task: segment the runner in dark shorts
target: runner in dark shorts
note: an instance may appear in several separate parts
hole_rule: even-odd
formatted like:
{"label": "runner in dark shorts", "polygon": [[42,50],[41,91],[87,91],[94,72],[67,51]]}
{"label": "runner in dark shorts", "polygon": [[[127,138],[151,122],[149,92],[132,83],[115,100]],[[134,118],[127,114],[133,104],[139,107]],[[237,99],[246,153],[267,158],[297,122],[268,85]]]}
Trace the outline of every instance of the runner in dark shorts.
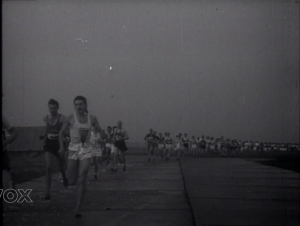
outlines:
{"label": "runner in dark shorts", "polygon": [[159,136],[156,135],[156,131],[153,131],[153,153],[152,151],[153,158],[153,162],[155,162],[156,152],[158,150]]}
{"label": "runner in dark shorts", "polygon": [[154,140],[154,136],[153,131],[151,128],[149,132],[145,137],[144,140],[147,141],[147,145],[148,157],[148,162],[152,161],[151,160],[151,158],[153,154],[155,145]]}
{"label": "runner in dark shorts", "polygon": [[128,135],[126,131],[122,126],[122,121],[118,121],[117,124],[117,129],[115,130],[114,137],[113,139],[115,140],[113,150],[112,152],[114,156],[112,157],[114,158],[112,171],[115,172],[117,172],[117,166],[116,161],[117,161],[116,157],[118,152],[121,156],[121,157],[123,164],[123,171],[126,171],[126,162],[125,153],[128,149],[126,145],[125,140],[127,140],[129,139]]}
{"label": "runner in dark shorts", "polygon": [[189,155],[189,140],[187,136],[187,133],[185,133],[183,139],[182,137],[182,141],[184,149],[183,156],[185,156],[185,154]]}
{"label": "runner in dark shorts", "polygon": [[57,154],[60,148],[59,141],[59,132],[62,127],[65,117],[58,113],[59,104],[55,99],[50,99],[48,103],[48,107],[49,109],[50,115],[45,116],[43,120],[46,125],[46,129],[45,136],[40,138],[44,138],[44,144],[43,148],[45,153],[46,166],[45,189],[45,200],[51,200],[50,191],[52,179],[52,168],[55,158],[58,162],[62,176],[64,186],[67,187],[68,185],[68,181],[66,177],[65,170],[65,160],[66,162],[65,156]]}
{"label": "runner in dark shorts", "polygon": [[170,153],[171,148],[172,150],[172,139],[170,138],[170,134],[171,133],[167,132],[166,131],[164,139],[165,149],[165,161],[168,161],[169,159]]}
{"label": "runner in dark shorts", "polygon": [[[164,159],[165,149],[164,136],[163,138],[162,133],[159,133],[158,140],[158,149],[160,152],[161,157],[162,161]],[[167,134],[166,132],[165,135]]]}

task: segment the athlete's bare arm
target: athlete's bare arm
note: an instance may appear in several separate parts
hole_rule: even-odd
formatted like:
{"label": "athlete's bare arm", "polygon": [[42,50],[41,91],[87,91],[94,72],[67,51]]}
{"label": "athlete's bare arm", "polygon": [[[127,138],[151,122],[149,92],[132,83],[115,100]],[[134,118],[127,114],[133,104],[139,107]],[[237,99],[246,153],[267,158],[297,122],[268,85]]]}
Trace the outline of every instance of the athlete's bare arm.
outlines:
{"label": "athlete's bare arm", "polygon": [[61,130],[59,132],[59,146],[60,144],[59,154],[63,154],[65,150],[64,149],[64,135],[67,130],[68,130],[70,125],[71,125],[71,120],[72,122],[73,115],[68,116],[70,117],[65,118],[65,119],[62,126]]}
{"label": "athlete's bare arm", "polygon": [[5,150],[6,146],[13,142],[17,137],[18,133],[17,135],[17,131],[15,127],[12,127],[8,129],[7,132],[8,132],[10,136],[4,141],[3,140],[2,146],[2,150]]}
{"label": "athlete's bare arm", "polygon": [[144,138],[145,141],[149,140],[148,139],[148,133]]}
{"label": "athlete's bare arm", "polygon": [[99,124],[98,120],[94,115],[90,115],[91,119],[91,125],[95,127],[96,131],[100,134],[102,131],[102,130]]}
{"label": "athlete's bare arm", "polygon": [[6,140],[3,141],[3,138],[2,141],[2,150],[5,150],[8,144],[12,143],[16,138],[17,136],[17,131],[14,126],[11,125],[8,120],[6,116],[2,112],[2,128],[6,130],[10,136],[7,137]]}
{"label": "athlete's bare arm", "polygon": [[43,119],[44,122],[46,126],[47,124],[47,116],[44,116]]}
{"label": "athlete's bare arm", "polygon": [[129,140],[129,138],[128,134],[126,130],[123,130],[124,135],[123,139],[125,140]]}
{"label": "athlete's bare arm", "polygon": [[[47,127],[46,127],[45,128],[44,135],[42,135],[38,138],[41,140],[45,140],[47,136]],[[43,122],[46,124],[44,125],[47,126],[47,116],[46,116],[44,117],[43,118]]]}
{"label": "athlete's bare arm", "polygon": [[66,118],[65,116],[61,114],[60,121],[60,123],[65,123],[63,122],[67,119]]}

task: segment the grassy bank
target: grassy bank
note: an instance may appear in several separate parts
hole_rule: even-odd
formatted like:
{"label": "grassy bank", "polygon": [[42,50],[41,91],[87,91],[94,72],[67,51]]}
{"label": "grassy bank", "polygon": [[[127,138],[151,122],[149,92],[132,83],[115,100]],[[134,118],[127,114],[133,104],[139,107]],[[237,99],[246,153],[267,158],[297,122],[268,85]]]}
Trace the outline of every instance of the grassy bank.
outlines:
{"label": "grassy bank", "polygon": [[[27,181],[41,177],[45,175],[45,168],[46,164],[45,162],[44,153],[43,152],[9,152],[11,170],[13,179],[16,184],[22,183]],[[59,168],[57,163],[56,162],[53,166],[53,172],[58,172]]]}
{"label": "grassy bank", "polygon": [[300,154],[282,154],[284,155],[277,156],[273,158],[269,159],[253,159],[254,161],[259,163],[262,164],[270,166],[277,167],[284,169],[290,170],[295,172],[300,173]]}

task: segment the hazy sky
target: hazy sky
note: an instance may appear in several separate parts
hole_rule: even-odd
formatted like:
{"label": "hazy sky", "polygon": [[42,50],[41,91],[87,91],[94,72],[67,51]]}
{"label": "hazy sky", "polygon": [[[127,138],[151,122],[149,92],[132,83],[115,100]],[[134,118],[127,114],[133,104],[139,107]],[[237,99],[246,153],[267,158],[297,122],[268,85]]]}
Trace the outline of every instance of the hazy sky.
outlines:
{"label": "hazy sky", "polygon": [[87,97],[89,111],[97,116],[102,127],[115,124],[117,120],[121,119],[132,141],[140,141],[151,127],[159,132],[171,131],[171,137],[180,132],[196,136],[207,135],[217,137],[222,135],[226,138],[248,139],[275,142],[299,142],[299,4],[294,1],[133,1],[47,1],[6,1],[2,2],[3,44],[3,108],[16,126],[36,126],[43,125],[42,117],[48,113],[47,102],[51,97],[58,100],[61,106],[60,112],[67,115],[73,112],[73,100],[76,95],[83,95]]}

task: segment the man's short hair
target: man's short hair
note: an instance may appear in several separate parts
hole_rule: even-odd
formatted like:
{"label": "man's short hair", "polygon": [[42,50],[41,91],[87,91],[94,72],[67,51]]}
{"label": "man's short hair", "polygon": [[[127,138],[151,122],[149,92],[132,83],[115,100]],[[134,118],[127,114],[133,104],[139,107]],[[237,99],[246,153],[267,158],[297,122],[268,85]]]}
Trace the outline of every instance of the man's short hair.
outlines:
{"label": "man's short hair", "polygon": [[86,105],[87,103],[87,101],[85,97],[83,96],[76,96],[74,99],[74,104],[75,102],[75,101],[80,100],[82,100]]}
{"label": "man's short hair", "polygon": [[55,99],[51,99],[48,101],[48,105],[56,105],[57,107],[58,108],[59,108],[59,104],[58,101],[54,100]]}

